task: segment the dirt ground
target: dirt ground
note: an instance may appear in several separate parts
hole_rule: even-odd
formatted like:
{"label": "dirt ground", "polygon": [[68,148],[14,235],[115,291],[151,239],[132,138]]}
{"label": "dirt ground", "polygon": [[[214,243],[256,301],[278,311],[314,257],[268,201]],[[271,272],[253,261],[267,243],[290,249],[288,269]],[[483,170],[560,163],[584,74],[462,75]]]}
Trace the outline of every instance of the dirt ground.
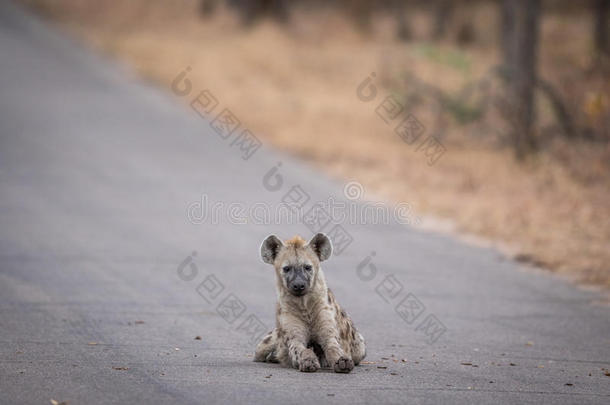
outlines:
{"label": "dirt ground", "polygon": [[[417,103],[409,110],[426,129],[422,139],[432,135],[442,143],[445,153],[432,165],[425,151],[403,141],[375,111],[385,96],[403,97],[418,83],[429,83],[449,93],[456,93],[469,82],[484,76],[499,60],[493,36],[482,35],[475,45],[460,48],[450,41],[435,44],[420,40],[401,42],[395,39],[391,15],[376,16],[370,33],[361,33],[335,10],[297,10],[287,27],[267,20],[245,29],[231,11],[221,8],[211,18],[200,17],[195,0],[176,3],[135,1],[109,7],[101,3],[88,4],[82,1],[27,0],[27,4],[56,21],[63,29],[132,66],[139,74],[170,90],[172,80],[189,65],[189,77],[195,89],[209,89],[223,106],[227,107],[263,141],[319,166],[338,178],[358,181],[366,188],[366,196],[411,203],[417,213],[447,220],[459,232],[476,235],[497,242],[519,260],[531,263],[583,283],[610,287],[610,153],[608,142],[552,140],[544,143],[543,151],[524,162],[516,161],[501,136],[493,135],[500,126],[491,116],[482,123],[458,124],[454,118],[437,114],[434,103]],[[590,72],[589,22],[584,14],[576,14],[566,22],[565,17],[551,16],[544,19],[539,72],[573,97],[578,119],[607,132],[608,100],[608,77]],[[378,93],[373,101],[362,101],[357,95],[357,87],[372,73]],[[474,18],[484,31],[494,25],[494,11],[483,7]],[[426,30],[426,17],[412,18],[415,37]],[[550,115],[541,102],[539,120],[548,122]]]}

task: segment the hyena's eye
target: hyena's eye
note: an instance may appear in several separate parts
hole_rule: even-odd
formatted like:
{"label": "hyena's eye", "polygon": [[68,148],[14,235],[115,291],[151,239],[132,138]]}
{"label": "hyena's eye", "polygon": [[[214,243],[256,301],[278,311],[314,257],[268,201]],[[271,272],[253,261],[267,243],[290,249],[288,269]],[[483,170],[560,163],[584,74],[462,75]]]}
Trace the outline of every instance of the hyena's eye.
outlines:
{"label": "hyena's eye", "polygon": [[286,273],[290,271],[291,270],[290,266],[284,266],[283,268],[283,272]]}
{"label": "hyena's eye", "polygon": [[312,266],[310,265],[305,265],[304,268],[306,271],[310,271],[312,270]]}

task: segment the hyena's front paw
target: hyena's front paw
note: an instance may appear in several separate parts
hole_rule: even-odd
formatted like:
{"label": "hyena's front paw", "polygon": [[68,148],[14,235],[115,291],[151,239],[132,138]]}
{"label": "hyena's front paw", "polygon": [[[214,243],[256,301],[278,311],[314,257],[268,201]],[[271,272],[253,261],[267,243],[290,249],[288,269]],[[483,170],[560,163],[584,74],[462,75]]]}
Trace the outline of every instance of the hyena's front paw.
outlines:
{"label": "hyena's front paw", "polygon": [[320,364],[318,359],[311,349],[306,349],[302,354],[302,356],[299,362],[299,370],[303,372],[314,372],[320,369]]}
{"label": "hyena's front paw", "polygon": [[334,366],[334,371],[338,373],[349,373],[354,367],[354,363],[351,358],[345,356],[341,356],[335,363]]}

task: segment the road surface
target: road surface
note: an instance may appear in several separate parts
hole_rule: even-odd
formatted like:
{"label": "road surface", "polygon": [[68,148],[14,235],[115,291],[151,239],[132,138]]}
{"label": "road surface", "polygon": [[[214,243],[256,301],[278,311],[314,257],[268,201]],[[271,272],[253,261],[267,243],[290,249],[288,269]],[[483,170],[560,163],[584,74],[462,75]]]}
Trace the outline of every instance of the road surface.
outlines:
{"label": "road surface", "polygon": [[[253,341],[260,329],[274,327],[274,272],[259,259],[259,243],[271,232],[289,238],[295,233],[312,234],[303,223],[279,224],[249,217],[246,224],[237,210],[229,221],[230,204],[277,208],[289,193],[307,192],[308,206],[331,197],[350,204],[364,204],[344,197],[344,185],[263,143],[248,159],[242,158],[252,151],[235,140],[242,127],[225,140],[185,102],[214,83],[194,83],[188,96],[173,95],[169,84],[160,90],[138,80],[126,69],[91,52],[8,2],[1,2],[0,15],[0,404],[85,403],[328,403],[610,403],[610,379],[603,370],[610,368],[610,319],[608,307],[596,303],[600,297],[545,274],[529,271],[492,250],[394,222],[379,225],[341,222],[351,242],[324,266],[329,285],[368,341],[368,362],[347,375],[322,372],[310,374],[252,361]],[[197,203],[221,206],[221,218],[205,218]],[[214,114],[224,108],[221,95],[214,95],[219,103]]]}

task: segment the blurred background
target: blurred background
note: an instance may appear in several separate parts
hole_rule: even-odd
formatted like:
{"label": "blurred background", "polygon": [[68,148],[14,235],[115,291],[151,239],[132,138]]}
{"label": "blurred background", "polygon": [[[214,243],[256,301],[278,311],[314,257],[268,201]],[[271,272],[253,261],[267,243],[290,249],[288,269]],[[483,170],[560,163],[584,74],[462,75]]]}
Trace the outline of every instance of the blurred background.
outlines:
{"label": "blurred background", "polygon": [[[197,0],[133,0],[127,1],[23,0],[19,1],[50,20],[72,36],[128,64],[143,77],[170,91],[174,79],[189,66],[189,78],[196,89],[208,89],[263,141],[318,166],[340,179],[355,179],[384,199],[411,203],[417,212],[449,221],[459,231],[480,236],[504,246],[519,260],[554,271],[581,283],[610,287],[610,47],[608,35],[610,0],[472,0],[385,1]],[[442,153],[430,156],[419,140],[433,139]],[[415,124],[401,134],[396,128],[403,116],[410,116]]]}

